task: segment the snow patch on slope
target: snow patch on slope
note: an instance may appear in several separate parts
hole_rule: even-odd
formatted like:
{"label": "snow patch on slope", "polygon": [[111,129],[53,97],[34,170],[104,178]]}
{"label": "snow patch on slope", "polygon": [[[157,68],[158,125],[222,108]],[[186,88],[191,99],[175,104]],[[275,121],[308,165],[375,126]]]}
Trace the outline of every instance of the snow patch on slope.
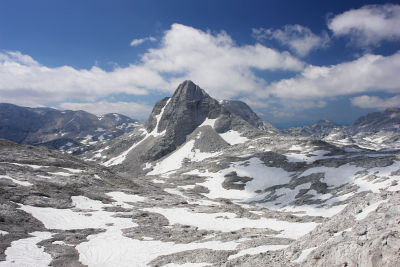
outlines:
{"label": "snow patch on slope", "polygon": [[6,179],[10,180],[14,183],[22,186],[31,186],[34,185],[29,182],[25,181],[20,181],[13,178],[7,175],[0,175],[0,179]]}
{"label": "snow patch on slope", "polygon": [[155,175],[164,174],[178,169],[182,167],[182,162],[186,159],[191,161],[198,162],[208,158],[216,156],[220,154],[220,152],[212,153],[202,152],[198,149],[194,149],[195,140],[190,140],[182,146],[176,150],[166,158],[160,162],[157,163],[153,170],[146,174],[149,175]]}
{"label": "snow patch on slope", "polygon": [[[203,176],[208,178],[205,182],[197,184],[209,188],[209,193],[205,194],[208,197],[214,199],[219,198],[223,198],[241,200],[245,201],[255,197],[258,195],[255,191],[264,189],[276,185],[289,183],[291,179],[291,174],[280,168],[271,167],[265,166],[263,162],[257,158],[254,157],[246,161],[232,163],[230,167],[215,173],[206,171],[207,172],[200,172],[196,170],[185,173],[188,174]],[[244,190],[236,190],[232,189],[228,190],[221,186],[225,179],[225,175],[232,172],[236,172],[238,176],[245,176],[254,179],[248,182],[247,182]]]}
{"label": "snow patch on slope", "polygon": [[12,242],[10,247],[5,250],[6,260],[0,262],[0,266],[8,267],[12,266],[21,267],[47,266],[51,263],[52,257],[48,253],[44,252],[44,247],[38,247],[36,244],[44,240],[51,238],[52,234],[48,232],[34,232],[29,234],[34,236],[32,237],[17,240]]}
{"label": "snow patch on slope", "polygon": [[228,144],[233,145],[234,145],[247,142],[249,139],[246,137],[242,137],[240,133],[236,131],[232,130],[229,130],[229,131],[219,134]]}
{"label": "snow patch on slope", "polygon": [[306,234],[314,229],[318,224],[313,222],[305,223],[301,223],[281,221],[275,219],[263,218],[255,220],[244,218],[240,218],[236,217],[236,214],[227,212],[219,213],[197,213],[189,211],[184,208],[175,208],[171,209],[165,208],[146,208],[145,211],[153,212],[161,214],[169,220],[170,224],[175,224],[190,225],[198,227],[199,229],[210,230],[225,232],[236,231],[245,228],[269,228],[278,231],[283,231],[277,236],[295,239]]}
{"label": "snow patch on slope", "polygon": [[108,228],[111,224],[114,227],[123,228],[134,227],[138,225],[132,222],[132,219],[128,218],[114,217],[115,213],[103,211],[103,207],[114,206],[113,204],[103,204],[101,201],[93,200],[83,196],[74,196],[71,198],[76,209],[58,209],[47,207],[38,207],[20,204],[20,209],[31,214],[34,217],[39,220],[49,229],[70,230],[75,229],[98,228]]}
{"label": "snow patch on slope", "polygon": [[104,233],[88,236],[88,242],[83,242],[76,247],[80,254],[80,261],[84,264],[91,266],[113,267],[116,266],[124,267],[139,266],[145,266],[154,259],[160,256],[190,250],[205,248],[217,250],[233,250],[237,248],[238,243],[233,241],[227,242],[214,241],[198,243],[196,242],[184,244],[180,244],[171,242],[164,242],[156,240],[145,240],[145,241],[133,239],[123,236],[122,232],[118,230],[114,230],[110,229]]}
{"label": "snow patch on slope", "polygon": [[368,206],[361,211],[363,212],[358,213],[355,217],[357,221],[359,221],[365,219],[368,215],[370,213],[373,211],[375,211],[378,207],[380,205],[387,202],[389,200],[382,200]]}

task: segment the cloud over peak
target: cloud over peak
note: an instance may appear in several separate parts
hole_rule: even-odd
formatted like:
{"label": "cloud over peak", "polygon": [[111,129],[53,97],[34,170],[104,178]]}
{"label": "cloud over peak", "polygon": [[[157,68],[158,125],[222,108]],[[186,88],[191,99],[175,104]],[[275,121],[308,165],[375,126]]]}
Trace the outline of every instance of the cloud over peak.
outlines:
{"label": "cloud over peak", "polygon": [[213,95],[220,98],[230,98],[240,94],[261,91],[265,86],[265,81],[257,76],[253,70],[289,70],[298,71],[302,69],[304,64],[300,61],[286,52],[280,52],[259,44],[253,45],[238,46],[227,33],[222,31],[215,34],[179,24],[173,24],[170,29],[165,32],[161,42],[157,48],[148,49],[142,57],[141,62],[124,67],[118,67],[111,71],[106,71],[96,66],[86,69],[79,69],[69,66],[64,66],[53,68],[42,65],[28,55],[13,51],[0,52],[0,101],[22,104],[21,94],[30,99],[30,103],[37,105],[68,100],[93,101],[110,94],[123,93],[134,95],[142,95],[157,91],[173,91],[181,81],[188,79],[194,80]]}

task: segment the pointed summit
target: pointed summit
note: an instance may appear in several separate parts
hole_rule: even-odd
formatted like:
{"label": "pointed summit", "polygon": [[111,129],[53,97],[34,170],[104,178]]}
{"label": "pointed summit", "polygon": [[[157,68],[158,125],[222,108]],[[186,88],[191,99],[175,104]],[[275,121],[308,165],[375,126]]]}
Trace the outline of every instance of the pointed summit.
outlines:
{"label": "pointed summit", "polygon": [[[202,89],[191,81],[187,80],[180,84],[171,98],[166,98],[158,102],[154,108],[146,125],[148,132],[155,130],[159,133],[166,132],[164,143],[169,146],[168,153],[186,140],[186,136],[199,126],[207,118],[215,119],[226,110],[219,104],[218,101],[211,97]],[[159,154],[163,156],[164,152]]]}
{"label": "pointed summit", "polygon": [[190,80],[186,80],[178,86],[172,97],[173,98],[177,98],[182,101],[182,100],[191,101],[197,101],[209,96],[206,92],[197,85],[191,81]]}

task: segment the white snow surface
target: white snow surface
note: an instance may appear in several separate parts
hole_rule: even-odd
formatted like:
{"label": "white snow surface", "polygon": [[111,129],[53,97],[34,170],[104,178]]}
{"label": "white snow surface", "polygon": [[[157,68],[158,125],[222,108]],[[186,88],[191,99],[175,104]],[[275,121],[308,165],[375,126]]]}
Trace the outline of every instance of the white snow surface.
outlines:
{"label": "white snow surface", "polygon": [[356,220],[360,221],[361,220],[365,219],[368,215],[370,213],[373,211],[375,211],[378,207],[380,205],[387,202],[389,200],[382,200],[377,202],[376,202],[366,207],[359,213],[355,216]]}
{"label": "white snow surface", "polygon": [[292,262],[299,263],[300,263],[304,261],[311,252],[317,248],[318,247],[311,247],[313,248],[304,249],[301,253],[299,257],[295,260]]}
{"label": "white snow surface", "polygon": [[48,232],[34,232],[29,234],[34,236],[30,237],[13,241],[10,247],[7,248],[5,252],[6,257],[6,261],[0,261],[0,266],[9,267],[13,266],[20,267],[36,267],[47,266],[52,262],[52,257],[48,253],[44,252],[44,247],[38,247],[36,244],[44,240],[51,238],[52,234]]}
{"label": "white snow surface", "polygon": [[262,246],[254,247],[241,250],[236,254],[230,255],[228,259],[229,260],[230,260],[246,255],[254,255],[265,252],[269,251],[273,251],[283,249],[289,246],[290,245],[264,245]]}
{"label": "white snow surface", "polygon": [[306,176],[315,173],[324,173],[325,177],[320,181],[327,183],[328,186],[333,187],[337,187],[342,185],[346,183],[350,183],[354,181],[356,172],[364,170],[364,168],[358,167],[350,164],[346,164],[340,166],[336,168],[332,167],[316,167],[308,169],[300,176]]}
{"label": "white snow surface", "polygon": [[19,166],[25,166],[30,167],[34,169],[46,168],[49,166],[44,166],[31,164],[27,164],[15,163],[8,162],[4,162],[2,163],[7,163]]}
{"label": "white snow surface", "polygon": [[6,179],[10,180],[14,183],[22,186],[31,186],[34,185],[29,182],[25,181],[20,181],[11,177],[7,175],[0,175],[0,179]]}
{"label": "white snow surface", "polygon": [[59,171],[60,172],[48,172],[48,174],[60,176],[64,176],[66,177],[73,176],[73,174]]}
{"label": "white snow surface", "polygon": [[290,162],[305,162],[308,164],[310,164],[316,161],[316,160],[334,158],[339,158],[344,156],[342,155],[324,156],[329,153],[330,153],[330,151],[324,150],[316,150],[314,151],[308,151],[301,153],[290,153],[284,154],[287,158],[289,163]]}
{"label": "white snow surface", "polygon": [[63,241],[57,240],[59,241],[55,241],[51,243],[53,244],[67,246],[72,246],[67,244]]}
{"label": "white snow surface", "polygon": [[213,128],[214,128],[215,123],[217,119],[212,119],[206,118],[205,120],[199,127],[205,126],[209,126]]}
{"label": "white snow surface", "polygon": [[229,130],[229,131],[219,134],[228,144],[233,145],[234,145],[247,142],[249,139],[246,137],[242,137],[240,133],[236,131],[232,130]]}
{"label": "white snow surface", "polygon": [[75,173],[81,173],[85,171],[80,169],[66,168],[62,168],[70,172]]}
{"label": "white snow surface", "polygon": [[0,235],[4,235],[3,236],[8,234],[8,232],[6,231],[0,230]]}
{"label": "white snow surface", "polygon": [[158,131],[159,123],[161,119],[163,114],[166,107],[169,103],[171,99],[172,98],[169,98],[162,109],[161,110],[159,114],[155,116],[156,121],[156,125],[152,132],[149,134],[155,136],[155,137],[160,135],[164,135],[165,133],[165,129],[163,132],[159,133]]}
{"label": "white snow surface", "polygon": [[145,266],[150,262],[159,256],[190,250],[205,248],[217,250],[233,250],[237,248],[238,243],[232,241],[228,242],[212,241],[199,243],[195,242],[184,244],[179,244],[171,242],[163,242],[156,240],[137,240],[123,236],[120,230],[110,228],[106,232],[94,235],[88,237],[89,242],[84,242],[75,247],[80,253],[79,260],[90,267],[95,267],[99,266],[106,267],[112,267],[117,266],[122,267],[141,266]]}
{"label": "white snow surface", "polygon": [[259,229],[267,228],[278,231],[283,231],[277,236],[291,238],[297,238],[306,234],[314,229],[318,224],[313,222],[305,223],[301,223],[282,221],[276,220],[276,219],[262,218],[254,220],[247,218],[239,218],[233,213],[226,212],[220,213],[200,213],[192,212],[184,208],[175,208],[171,209],[165,208],[146,208],[145,211],[159,213],[168,219],[171,225],[175,224],[190,225],[198,227],[199,229],[210,230],[225,232],[236,231],[245,228],[261,228]]}
{"label": "white snow surface", "polygon": [[144,141],[148,136],[147,134],[145,137],[136,143],[134,144],[128,149],[119,155],[115,157],[110,159],[102,164],[103,165],[107,167],[120,164],[125,160],[129,152],[131,151]]}
{"label": "white snow surface", "polygon": [[220,154],[220,152],[212,153],[202,152],[198,149],[194,149],[195,140],[190,140],[176,150],[166,158],[161,161],[157,163],[153,170],[146,174],[149,175],[154,175],[165,174],[178,169],[182,167],[183,160],[188,159],[192,161],[197,162],[204,160],[204,159],[216,156]]}
{"label": "white snow surface", "polygon": [[[254,157],[245,161],[231,163],[230,167],[215,173],[206,171],[207,172],[202,172],[195,170],[185,173],[188,174],[192,174],[206,177],[208,178],[205,182],[197,184],[207,187],[210,192],[205,195],[209,198],[215,199],[218,198],[226,198],[246,201],[259,195],[255,191],[264,189],[276,185],[289,183],[291,179],[290,173],[280,168],[270,167],[266,166],[260,159]],[[233,172],[234,170],[238,176],[246,176],[254,179],[246,183],[245,190],[228,190],[222,187],[222,183],[224,182],[226,174]]]}
{"label": "white snow surface", "polygon": [[72,200],[75,206],[75,210],[69,209],[58,209],[47,207],[37,207],[20,204],[20,209],[31,214],[34,217],[42,222],[46,228],[50,229],[69,230],[74,229],[97,228],[108,228],[110,224],[119,229],[138,226],[137,224],[132,222],[132,219],[128,218],[114,217],[115,213],[103,211],[103,207],[112,206],[114,204],[103,204],[101,201],[93,200],[83,196],[72,196]]}

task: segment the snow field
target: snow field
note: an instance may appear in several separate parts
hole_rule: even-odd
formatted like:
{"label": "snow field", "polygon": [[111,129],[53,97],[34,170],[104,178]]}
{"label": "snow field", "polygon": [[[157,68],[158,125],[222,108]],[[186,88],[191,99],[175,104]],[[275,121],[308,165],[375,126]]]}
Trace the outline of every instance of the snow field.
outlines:
{"label": "snow field", "polygon": [[0,235],[3,236],[9,234],[7,231],[0,230]]}
{"label": "snow field", "polygon": [[93,200],[83,196],[73,196],[71,198],[75,207],[74,209],[58,209],[46,207],[37,207],[20,204],[20,209],[29,213],[44,224],[46,228],[50,229],[69,230],[74,229],[97,228],[107,228],[112,227],[120,229],[138,226],[137,224],[132,222],[132,219],[128,218],[114,217],[118,213],[104,211],[103,208],[117,205],[127,208],[132,207],[124,202],[133,202],[146,200],[143,197],[126,194],[122,192],[111,192],[107,193],[117,201],[111,204],[103,204],[101,201]]}
{"label": "snow field", "polygon": [[9,267],[13,266],[18,267],[36,267],[47,266],[51,263],[52,259],[50,255],[44,251],[44,247],[38,247],[36,244],[44,240],[51,238],[52,234],[48,232],[34,232],[29,234],[34,236],[26,238],[17,240],[12,242],[10,247],[5,250],[6,260],[4,261],[0,261],[0,266]]}
{"label": "snow field", "polygon": [[355,217],[356,220],[359,221],[365,219],[368,215],[370,213],[373,211],[375,211],[378,207],[380,205],[387,202],[389,200],[383,200],[376,202],[366,207],[361,211],[363,212],[358,213]]}
{"label": "snow field", "polygon": [[181,244],[170,242],[163,242],[156,240],[147,240],[143,241],[125,237],[120,230],[113,229],[109,229],[104,233],[88,236],[89,241],[81,243],[76,247],[79,252],[80,256],[79,260],[84,264],[95,267],[99,266],[106,267],[112,267],[119,266],[123,267],[140,266],[145,266],[154,259],[160,256],[190,250],[205,248],[216,250],[235,250],[239,243],[232,241],[228,242],[212,241],[199,243],[195,242],[185,244]]}
{"label": "snow field", "polygon": [[147,173],[147,175],[154,175],[165,174],[178,169],[182,167],[182,163],[184,159],[188,159],[192,161],[197,162],[204,160],[204,159],[216,156],[220,154],[220,152],[214,153],[202,152],[198,149],[194,149],[195,140],[190,140],[182,146],[173,152],[166,158],[160,162],[159,161],[151,172]]}
{"label": "snow field", "polygon": [[263,253],[269,251],[273,251],[283,249],[289,246],[290,245],[264,245],[262,246],[254,247],[242,250],[241,250],[236,254],[230,255],[228,259],[229,260],[230,260],[246,255],[255,255],[261,253]]}
{"label": "snow field", "polygon": [[227,132],[219,134],[221,138],[223,138],[228,144],[233,145],[244,143],[248,141],[249,139],[246,137],[242,137],[240,133],[236,131],[232,130],[227,131]]}
{"label": "snow field", "polygon": [[[207,187],[210,192],[204,195],[211,199],[222,198],[233,199],[245,201],[258,195],[255,191],[264,189],[276,185],[289,183],[291,179],[291,174],[280,168],[271,167],[265,166],[258,158],[254,157],[246,161],[232,163],[230,167],[215,173],[209,172],[202,172],[195,170],[185,173],[190,174],[208,177],[207,181],[197,184]],[[224,182],[226,174],[233,172],[234,170],[238,176],[244,176],[253,178],[254,179],[246,183],[245,190],[228,190],[222,187],[222,183]]]}
{"label": "snow field", "polygon": [[299,257],[295,260],[292,262],[299,263],[300,263],[304,261],[311,252],[317,248],[318,247],[311,247],[313,248],[309,248],[302,251]]}
{"label": "snow field", "polygon": [[225,232],[236,231],[245,228],[255,228],[261,229],[268,228],[277,231],[282,231],[278,236],[281,237],[291,238],[295,239],[306,234],[315,228],[318,224],[313,222],[305,223],[297,223],[264,218],[254,220],[246,218],[237,218],[235,214],[226,212],[222,213],[200,213],[192,212],[184,208],[176,208],[172,209],[162,208],[146,208],[145,211],[147,211],[161,214],[168,219],[171,225],[175,224],[190,225],[197,227],[200,229]]}
{"label": "snow field", "polygon": [[[334,158],[338,158],[343,157],[343,155],[325,156],[323,155],[330,153],[330,151],[325,150],[321,150],[311,151],[309,150],[302,153],[290,153],[284,154],[287,158],[288,162],[293,162],[291,163],[300,162],[305,162],[308,164],[310,164],[316,161],[316,160]],[[304,148],[300,151],[304,151],[305,148]]]}

